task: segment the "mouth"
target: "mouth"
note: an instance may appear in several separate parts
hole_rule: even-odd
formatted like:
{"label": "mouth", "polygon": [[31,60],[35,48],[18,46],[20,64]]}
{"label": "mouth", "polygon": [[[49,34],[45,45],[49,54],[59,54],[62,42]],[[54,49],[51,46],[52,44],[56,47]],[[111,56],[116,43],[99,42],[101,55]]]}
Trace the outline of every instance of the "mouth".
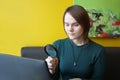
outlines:
{"label": "mouth", "polygon": [[74,36],[74,33],[67,33],[69,34],[67,35]]}

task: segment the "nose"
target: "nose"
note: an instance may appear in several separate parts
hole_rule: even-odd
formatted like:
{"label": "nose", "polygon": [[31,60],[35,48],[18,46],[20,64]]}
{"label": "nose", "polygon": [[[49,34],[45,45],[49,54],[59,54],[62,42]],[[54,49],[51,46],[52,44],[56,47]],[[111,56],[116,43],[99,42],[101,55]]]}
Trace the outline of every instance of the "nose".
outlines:
{"label": "nose", "polygon": [[73,32],[74,30],[71,24],[68,29],[70,32]]}

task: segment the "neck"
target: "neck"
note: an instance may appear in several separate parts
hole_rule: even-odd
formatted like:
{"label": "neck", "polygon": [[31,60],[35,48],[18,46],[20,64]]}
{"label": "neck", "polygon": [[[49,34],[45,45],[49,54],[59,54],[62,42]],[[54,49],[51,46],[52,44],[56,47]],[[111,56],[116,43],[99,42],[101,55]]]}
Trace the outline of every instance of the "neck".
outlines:
{"label": "neck", "polygon": [[75,40],[71,40],[78,46],[81,46],[87,43],[88,41],[88,39],[84,40],[85,39],[73,39]]}

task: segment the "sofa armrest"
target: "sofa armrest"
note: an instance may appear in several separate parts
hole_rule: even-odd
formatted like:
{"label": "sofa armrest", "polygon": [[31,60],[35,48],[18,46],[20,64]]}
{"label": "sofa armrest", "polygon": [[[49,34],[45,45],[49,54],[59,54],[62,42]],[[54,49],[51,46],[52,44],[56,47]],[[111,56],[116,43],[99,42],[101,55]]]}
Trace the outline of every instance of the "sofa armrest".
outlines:
{"label": "sofa armrest", "polygon": [[4,54],[0,54],[0,80],[51,80],[51,76],[48,69],[46,62],[44,60],[40,60],[28,58],[21,57],[15,56]]}
{"label": "sofa armrest", "polygon": [[26,57],[36,59],[42,59],[43,60],[47,58],[48,56],[44,50],[44,47],[42,46],[25,46],[27,47],[22,47],[21,50],[21,55],[22,57]]}

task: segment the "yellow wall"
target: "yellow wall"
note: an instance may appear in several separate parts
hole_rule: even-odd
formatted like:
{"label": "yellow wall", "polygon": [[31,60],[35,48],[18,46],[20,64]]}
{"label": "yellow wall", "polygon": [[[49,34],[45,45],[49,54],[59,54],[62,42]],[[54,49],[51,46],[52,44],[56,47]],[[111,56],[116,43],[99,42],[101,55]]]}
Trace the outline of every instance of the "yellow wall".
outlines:
{"label": "yellow wall", "polygon": [[[0,53],[3,53],[15,55],[20,55],[20,51],[21,47],[26,46],[42,46],[51,43],[57,39],[66,37],[62,26],[62,16],[64,11],[69,5],[73,4],[72,0],[0,0]],[[120,46],[120,39],[92,39],[95,41],[105,46]]]}

